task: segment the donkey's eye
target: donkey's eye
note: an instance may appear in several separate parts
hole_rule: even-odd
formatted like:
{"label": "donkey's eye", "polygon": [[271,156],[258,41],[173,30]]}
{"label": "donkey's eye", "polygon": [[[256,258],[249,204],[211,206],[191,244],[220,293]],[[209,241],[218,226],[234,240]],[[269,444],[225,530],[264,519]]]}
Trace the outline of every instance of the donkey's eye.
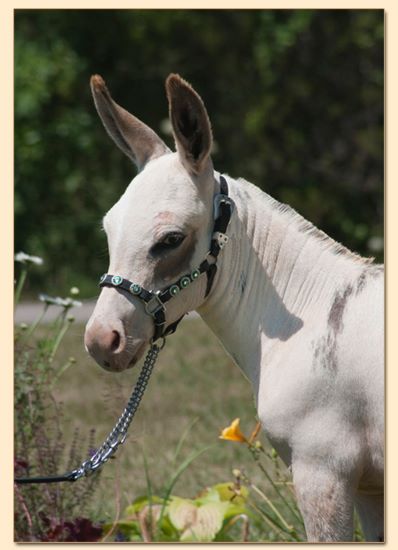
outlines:
{"label": "donkey's eye", "polygon": [[182,243],[186,236],[180,233],[173,232],[168,234],[152,247],[151,252],[157,254],[155,253],[160,253],[164,251],[175,249]]}

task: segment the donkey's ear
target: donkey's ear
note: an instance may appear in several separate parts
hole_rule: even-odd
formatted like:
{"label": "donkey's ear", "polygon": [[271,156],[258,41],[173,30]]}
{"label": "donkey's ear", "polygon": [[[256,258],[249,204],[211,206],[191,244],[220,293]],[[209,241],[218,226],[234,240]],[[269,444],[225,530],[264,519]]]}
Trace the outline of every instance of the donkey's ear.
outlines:
{"label": "donkey's ear", "polygon": [[91,76],[90,84],[95,104],[99,115],[109,135],[123,152],[134,161],[140,171],[148,161],[169,152],[168,148],[155,132],[134,116],[118,105],[112,98],[102,77],[98,75]]}
{"label": "donkey's ear", "polygon": [[211,127],[207,112],[201,98],[188,83],[176,74],[170,74],[166,81],[166,90],[169,103],[169,112],[176,144],[177,150],[183,162],[193,173],[197,174],[201,172],[205,166],[210,154],[212,143],[212,136]]}

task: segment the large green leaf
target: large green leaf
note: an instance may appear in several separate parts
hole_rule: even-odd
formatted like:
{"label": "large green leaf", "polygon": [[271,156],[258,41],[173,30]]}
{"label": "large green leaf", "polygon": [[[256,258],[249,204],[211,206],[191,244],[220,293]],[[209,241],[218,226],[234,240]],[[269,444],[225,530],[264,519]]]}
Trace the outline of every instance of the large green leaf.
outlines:
{"label": "large green leaf", "polygon": [[173,498],[167,510],[170,520],[177,529],[181,531],[187,528],[188,525],[195,523],[197,514],[198,507],[193,501],[189,499],[185,499],[178,497],[173,497]]}
{"label": "large green leaf", "polygon": [[175,498],[171,503],[168,511],[171,522],[181,531],[180,542],[187,542],[193,541],[200,542],[211,542],[223,526],[225,512],[228,508],[229,504],[225,502],[218,501],[210,502],[197,506],[194,501],[187,499]]}

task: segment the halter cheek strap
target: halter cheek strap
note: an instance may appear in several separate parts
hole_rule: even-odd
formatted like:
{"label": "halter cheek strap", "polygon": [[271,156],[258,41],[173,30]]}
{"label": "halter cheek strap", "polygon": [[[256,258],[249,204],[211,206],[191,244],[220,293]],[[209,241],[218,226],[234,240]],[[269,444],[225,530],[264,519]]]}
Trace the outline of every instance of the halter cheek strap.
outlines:
{"label": "halter cheek strap", "polygon": [[226,233],[234,207],[234,203],[228,195],[228,184],[224,177],[220,175],[220,192],[214,196],[214,227],[209,251],[199,267],[183,275],[176,281],[164,289],[155,292],[146,290],[140,285],[118,275],[104,274],[100,279],[99,286],[115,287],[137,297],[144,302],[146,313],[153,317],[155,328],[153,342],[174,332],[183,316],[165,329],[166,319],[165,315],[166,309],[165,304],[172,298],[176,296],[204,273],[207,275],[207,281],[205,297],[210,293],[217,269],[217,257],[229,239]]}
{"label": "halter cheek strap", "polygon": [[106,274],[102,276],[99,283],[101,287],[106,286],[118,288],[135,296],[144,302],[146,312],[154,318],[155,330],[151,345],[136,385],[127,405],[117,423],[104,442],[89,459],[85,460],[78,468],[62,475],[16,478],[15,482],[19,484],[36,483],[67,482],[73,482],[92,473],[97,470],[114,455],[118,447],[125,441],[129,426],[138,407],[158,355],[161,348],[154,341],[175,331],[181,318],[164,329],[165,323],[165,303],[197,279],[202,273],[206,273],[207,277],[206,297],[211,289],[217,268],[216,264],[218,255],[228,240],[226,232],[234,206],[233,202],[228,196],[228,188],[226,180],[221,175],[220,180],[220,188],[221,192],[214,197],[214,227],[209,252],[198,268],[183,276],[174,283],[163,290],[155,292],[146,290],[139,285],[117,275]]}

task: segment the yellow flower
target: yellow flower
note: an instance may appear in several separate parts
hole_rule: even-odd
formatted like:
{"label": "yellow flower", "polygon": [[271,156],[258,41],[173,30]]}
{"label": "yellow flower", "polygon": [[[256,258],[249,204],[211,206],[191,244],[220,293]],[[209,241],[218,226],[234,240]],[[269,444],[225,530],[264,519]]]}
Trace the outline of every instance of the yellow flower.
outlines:
{"label": "yellow flower", "polygon": [[240,419],[236,417],[229,426],[223,429],[221,435],[218,437],[225,440],[236,441],[246,443],[249,441],[247,439],[241,431],[239,425]]}

